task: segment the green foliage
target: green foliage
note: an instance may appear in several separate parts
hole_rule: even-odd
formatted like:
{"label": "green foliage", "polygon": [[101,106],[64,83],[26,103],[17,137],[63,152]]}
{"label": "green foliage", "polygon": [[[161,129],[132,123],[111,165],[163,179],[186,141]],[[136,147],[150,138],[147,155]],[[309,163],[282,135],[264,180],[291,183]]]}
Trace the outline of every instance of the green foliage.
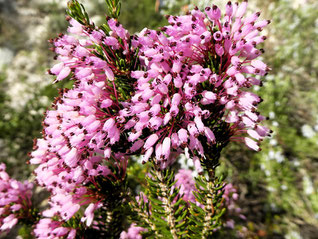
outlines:
{"label": "green foliage", "polygon": [[33,239],[32,230],[33,230],[31,226],[27,225],[23,224],[25,225],[22,225],[19,229],[18,233],[21,238],[26,239]]}
{"label": "green foliage", "polygon": [[133,200],[131,203],[131,209],[136,212],[139,218],[140,225],[147,229],[145,235],[148,238],[182,238],[186,237],[187,231],[187,224],[186,217],[188,214],[186,202],[182,198],[179,193],[179,189],[174,186],[176,182],[174,179],[174,172],[168,169],[161,170],[154,164],[150,171],[150,175],[146,177],[147,185],[147,190],[145,193],[145,197],[140,193],[138,201]]}
{"label": "green foliage", "polygon": [[148,238],[210,238],[214,231],[223,225],[222,217],[225,212],[224,203],[222,198],[224,185],[222,178],[214,177],[207,177],[200,175],[195,179],[197,191],[194,194],[198,203],[189,202],[184,200],[178,187],[175,187],[176,182],[174,178],[174,172],[170,169],[161,170],[152,160],[152,165],[148,176],[146,176],[147,185],[145,187],[145,193],[140,193],[137,199],[132,198],[130,203],[131,209],[135,214],[132,218],[137,225],[145,228],[148,230],[142,234]]}
{"label": "green foliage", "polygon": [[309,1],[298,8],[295,2],[284,0],[268,5],[269,12],[267,12],[269,18],[273,19],[273,24],[269,33],[273,36],[272,47],[264,45],[269,51],[265,56],[272,65],[272,76],[268,76],[264,88],[260,92],[266,101],[262,104],[262,111],[271,116],[270,124],[274,132],[273,138],[265,143],[263,153],[254,158],[265,172],[265,181],[269,190],[268,197],[268,203],[278,212],[282,212],[279,216],[279,221],[283,224],[276,230],[286,234],[292,229],[306,236],[306,232],[302,229],[309,225],[315,228],[314,233],[318,232],[317,210],[316,203],[318,181],[316,175],[317,165],[316,161],[318,149],[317,140],[317,133],[312,129],[313,135],[308,137],[304,133],[304,126],[311,128],[317,124],[318,106],[317,102],[318,96],[317,72],[318,58],[314,53],[318,48],[317,40],[318,36],[317,27],[317,1]]}
{"label": "green foliage", "polygon": [[[15,5],[12,1],[5,1],[4,3],[0,3],[0,46],[2,47],[6,47],[13,50],[14,51],[22,50],[25,46],[25,39],[26,35],[24,31],[23,30],[23,26],[19,24],[20,23],[16,20],[20,20]],[[18,33],[21,37],[16,37],[17,35]]]}
{"label": "green foliage", "polygon": [[[128,100],[131,95],[133,91],[136,80],[130,77],[131,71],[135,70],[138,65],[138,53],[139,49],[138,48],[134,51],[129,50],[124,56],[123,49],[114,50],[110,47],[102,43],[101,42],[101,46],[97,45],[93,46],[95,48],[95,52],[93,52],[96,56],[107,62],[114,67],[113,71],[116,73],[116,77],[113,82],[109,81],[108,84],[109,87],[113,88],[114,84],[117,86],[118,91],[116,94],[117,100],[114,96],[113,100],[124,101]],[[107,24],[103,24],[102,29],[107,33],[109,32]],[[127,43],[130,49],[131,41],[130,43],[130,39]],[[122,39],[120,40],[123,45]]]}
{"label": "green foliage", "polygon": [[221,228],[223,223],[220,218],[224,215],[226,209],[224,207],[223,200],[222,200],[224,184],[222,178],[214,177],[209,177],[208,179],[203,175],[199,175],[196,179],[195,177],[197,191],[194,192],[194,194],[198,203],[204,207],[202,208],[195,203],[191,203],[190,211],[191,213],[190,219],[193,224],[188,227],[193,234],[190,238],[210,238],[216,229]]}
{"label": "green foliage", "polygon": [[34,224],[40,220],[39,210],[36,208],[33,207],[28,210],[21,209],[18,213],[17,216],[17,218],[23,218],[19,220],[18,225],[20,225],[18,232],[18,235],[22,237],[24,239],[31,239],[33,238],[33,234],[32,233]]}
{"label": "green foliage", "polygon": [[90,26],[94,27],[94,23],[91,22],[87,13],[82,3],[81,5],[77,0],[69,0],[67,6],[68,8],[67,13],[68,15],[80,23],[85,26]]}
{"label": "green foliage", "polygon": [[[110,162],[108,166],[112,172],[108,177],[100,177],[96,178],[94,184],[87,185],[90,189],[98,195],[98,199],[101,201],[104,206],[98,210],[95,214],[97,225],[95,226],[99,228],[95,233],[99,233],[99,237],[108,238],[118,238],[120,234],[124,229],[124,226],[126,218],[130,213],[127,201],[128,197],[127,192],[127,178],[126,173],[123,168],[118,166],[118,162],[115,160],[114,162]],[[90,235],[92,229],[85,230],[85,235]]]}
{"label": "green foliage", "polygon": [[121,7],[121,3],[120,0],[105,0],[108,7],[109,16],[113,18],[118,19],[118,18],[120,14]]}

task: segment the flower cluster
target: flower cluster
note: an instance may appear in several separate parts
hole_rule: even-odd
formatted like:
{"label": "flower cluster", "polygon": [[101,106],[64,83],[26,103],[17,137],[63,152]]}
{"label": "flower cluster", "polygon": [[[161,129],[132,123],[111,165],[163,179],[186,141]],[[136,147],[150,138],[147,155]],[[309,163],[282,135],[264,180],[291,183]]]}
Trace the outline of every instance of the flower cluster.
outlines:
{"label": "flower cluster", "polygon": [[[95,212],[104,207],[105,193],[102,189],[106,179],[114,182],[124,180],[128,157],[132,155],[143,156],[144,163],[152,158],[160,168],[164,169],[173,164],[179,154],[186,153],[194,159],[196,166],[201,172],[200,159],[209,159],[210,151],[218,147],[223,147],[231,140],[241,141],[254,150],[260,150],[258,142],[269,134],[269,129],[258,124],[265,118],[257,112],[257,106],[263,99],[245,89],[262,84],[254,75],[264,76],[269,69],[262,61],[256,59],[263,51],[256,46],[267,38],[259,34],[269,21],[258,21],[259,13],[252,14],[244,18],[247,5],[247,0],[240,4],[227,3],[224,17],[217,6],[207,7],[203,13],[196,8],[184,16],[167,16],[170,25],[158,31],[145,29],[132,37],[116,19],[107,18],[106,28],[99,28],[87,21],[83,24],[70,17],[69,35],[61,35],[56,39],[51,41],[59,63],[49,70],[49,73],[56,76],[56,81],[67,79],[75,81],[72,88],[61,90],[51,109],[45,113],[43,137],[35,142],[30,162],[39,165],[35,171],[37,183],[51,192],[50,208],[42,213],[44,217],[36,227],[35,234],[39,237],[52,238],[59,236],[75,237],[75,230],[54,219],[66,222],[85,211],[81,218],[81,223],[89,227],[96,224]],[[194,200],[185,185],[181,190],[188,201]],[[189,181],[191,189],[194,184]],[[177,177],[184,179],[179,173]]]}
{"label": "flower cluster", "polygon": [[34,232],[36,236],[36,238],[42,239],[49,238],[60,238],[65,237],[63,238],[71,239],[75,238],[76,234],[76,230],[75,229],[62,226],[63,222],[55,221],[49,218],[44,218],[39,221],[34,230]]}
{"label": "flower cluster", "polygon": [[31,201],[32,192],[33,184],[26,181],[22,183],[16,180],[10,178],[8,174],[4,171],[6,170],[5,164],[1,163],[0,166],[0,233],[9,230],[17,224],[19,220],[26,220],[31,217],[30,212],[32,204]]}
{"label": "flower cluster", "polygon": [[[128,139],[135,143],[131,149],[133,152],[142,147],[145,151],[144,162],[155,155],[158,164],[165,168],[172,163],[175,157],[171,157],[171,151],[179,153],[184,152],[185,147],[189,149],[193,156],[206,157],[205,149],[211,147],[217,143],[232,140],[242,141],[253,150],[260,150],[257,142],[269,134],[269,130],[258,123],[264,119],[257,111],[257,106],[262,100],[259,96],[245,90],[254,85],[261,85],[261,81],[257,79],[252,75],[265,75],[269,69],[262,61],[255,59],[263,52],[255,47],[265,40],[266,36],[260,36],[260,32],[270,22],[266,20],[257,21],[260,14],[255,13],[243,19],[248,2],[244,1],[241,5],[227,3],[225,15],[222,20],[220,10],[217,6],[207,7],[204,13],[197,9],[193,10],[187,16],[168,16],[169,26],[163,27],[161,31],[145,29],[133,38],[133,45],[139,48],[139,57],[144,66],[145,70],[132,71],[131,76],[137,79],[137,87],[129,105],[120,112],[126,117],[131,116],[125,127],[133,129]],[[223,132],[219,133],[221,127]]]}
{"label": "flower cluster", "polygon": [[[61,63],[57,64],[48,72],[57,76],[56,81],[71,77],[75,81],[73,89],[62,90],[54,102],[51,110],[46,112],[44,123],[43,138],[35,141],[34,150],[31,154],[30,164],[41,164],[35,171],[37,183],[51,192],[52,196],[50,200],[51,208],[42,214],[46,217],[52,217],[57,215],[63,220],[68,221],[83,206],[87,206],[84,219],[87,226],[91,226],[94,215],[94,211],[100,207],[103,196],[95,192],[100,188],[97,178],[107,178],[119,180],[124,177],[127,159],[121,151],[125,146],[118,144],[123,127],[116,113],[120,109],[117,91],[119,86],[114,84],[114,72],[117,76],[125,73],[112,64],[114,57],[115,51],[129,52],[128,44],[129,36],[127,32],[111,18],[108,22],[113,31],[113,36],[107,36],[100,30],[92,30],[81,25],[71,18],[69,32],[78,34],[78,38],[68,35],[61,35],[53,41],[54,49]],[[114,161],[112,167],[121,169],[122,173],[120,178],[114,175],[109,167],[109,161]],[[107,60],[102,60],[92,47],[103,47]],[[87,35],[86,41],[79,38]],[[36,235],[42,230],[36,230]],[[120,38],[121,44],[116,38]],[[50,238],[48,234],[44,237]]]}

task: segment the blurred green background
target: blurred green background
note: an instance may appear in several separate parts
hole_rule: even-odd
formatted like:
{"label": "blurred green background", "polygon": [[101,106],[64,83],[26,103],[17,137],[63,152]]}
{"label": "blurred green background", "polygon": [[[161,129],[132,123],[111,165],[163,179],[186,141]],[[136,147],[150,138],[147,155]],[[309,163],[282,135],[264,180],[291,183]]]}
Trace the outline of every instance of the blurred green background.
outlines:
{"label": "blurred green background", "polygon": [[[237,204],[245,218],[235,218],[235,226],[233,230],[228,229],[219,234],[219,238],[261,238],[318,239],[318,80],[318,0],[249,0],[249,11],[261,11],[261,18],[273,20],[265,31],[268,38],[263,47],[266,51],[262,58],[273,70],[264,78],[264,87],[252,89],[262,96],[261,112],[270,119],[265,123],[274,131],[273,136],[262,143],[262,151],[258,153],[251,152],[241,145],[232,143],[223,154],[220,170],[237,189],[240,194]],[[53,53],[48,50],[49,46],[47,40],[66,30],[67,24],[65,17],[66,0],[0,0],[0,161],[6,163],[10,174],[15,178],[22,179],[30,178],[32,168],[27,165],[28,155],[32,148],[33,138],[40,136],[42,115],[62,85],[51,85],[53,79],[45,73],[53,63]],[[120,21],[132,33],[139,31],[145,27],[154,28],[166,25],[164,14],[182,14],[196,5],[202,8],[213,3],[222,7],[228,1],[168,0],[122,0],[122,10]],[[106,6],[104,0],[81,0],[94,22],[101,23],[105,20]]]}

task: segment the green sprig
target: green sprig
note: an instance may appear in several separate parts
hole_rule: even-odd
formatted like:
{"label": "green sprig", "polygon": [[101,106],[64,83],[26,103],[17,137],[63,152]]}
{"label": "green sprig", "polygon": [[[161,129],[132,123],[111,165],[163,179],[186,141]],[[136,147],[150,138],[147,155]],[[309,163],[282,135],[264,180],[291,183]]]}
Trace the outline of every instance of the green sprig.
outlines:
{"label": "green sprig", "polygon": [[148,187],[146,192],[147,202],[140,196],[139,202],[135,201],[132,205],[132,209],[137,213],[142,222],[140,225],[148,229],[147,238],[169,238],[173,239],[180,238],[186,238],[188,233],[187,226],[187,221],[186,219],[189,214],[187,209],[188,207],[187,203],[182,199],[182,195],[179,194],[179,188],[175,187],[174,171],[168,169],[162,170],[153,162],[153,166],[150,172],[150,176],[146,177]]}
{"label": "green sprig", "polygon": [[117,19],[118,19],[118,18],[120,14],[121,7],[121,3],[120,0],[105,0],[108,7],[108,10],[110,17]]}
{"label": "green sprig", "polygon": [[85,26],[92,27],[96,27],[93,25],[95,24],[91,22],[87,13],[83,5],[81,4],[76,0],[69,0],[67,4],[68,9],[66,11],[68,15],[77,21],[81,24]]}

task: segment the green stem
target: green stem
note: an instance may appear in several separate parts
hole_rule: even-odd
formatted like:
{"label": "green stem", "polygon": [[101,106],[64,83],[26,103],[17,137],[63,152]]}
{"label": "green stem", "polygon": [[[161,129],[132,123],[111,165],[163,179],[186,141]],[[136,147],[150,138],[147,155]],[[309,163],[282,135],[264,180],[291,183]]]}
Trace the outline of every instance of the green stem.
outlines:
{"label": "green stem", "polygon": [[131,199],[130,205],[131,203],[131,208],[136,212],[141,219],[143,219],[146,224],[148,224],[151,229],[155,234],[157,238],[163,237],[162,236],[158,234],[158,231],[155,224],[151,221],[150,216],[147,212],[145,212],[139,208],[138,202],[137,204],[136,201],[132,200]]}
{"label": "green stem", "polygon": [[166,184],[165,179],[165,177],[163,173],[160,169],[156,169],[156,171],[155,172],[158,179],[160,181],[159,186],[161,191],[163,204],[164,209],[167,216],[167,220],[171,235],[172,235],[173,239],[177,239],[178,237],[177,233],[176,224],[173,211],[171,198],[169,197],[170,191]]}
{"label": "green stem", "polygon": [[209,180],[207,183],[206,200],[206,204],[204,209],[206,214],[205,213],[203,228],[202,235],[202,239],[208,238],[208,236],[212,234],[211,231],[211,225],[213,221],[212,217],[213,217],[215,212],[213,204],[213,184],[210,180],[210,176],[209,178]]}
{"label": "green stem", "polygon": [[215,206],[217,205],[213,205],[213,201],[218,197],[219,192],[217,188],[218,188],[218,179],[215,175],[215,171],[217,167],[219,164],[220,153],[213,154],[213,158],[203,160],[205,169],[206,167],[207,173],[207,179],[206,177],[202,175],[200,176],[202,180],[206,183],[205,197],[204,208],[205,213],[203,223],[202,237],[200,238],[204,239],[210,237],[213,233],[214,224],[218,221],[212,218],[216,215]]}

